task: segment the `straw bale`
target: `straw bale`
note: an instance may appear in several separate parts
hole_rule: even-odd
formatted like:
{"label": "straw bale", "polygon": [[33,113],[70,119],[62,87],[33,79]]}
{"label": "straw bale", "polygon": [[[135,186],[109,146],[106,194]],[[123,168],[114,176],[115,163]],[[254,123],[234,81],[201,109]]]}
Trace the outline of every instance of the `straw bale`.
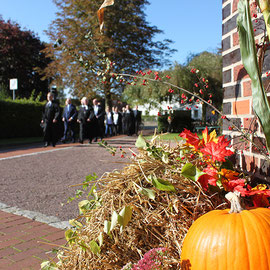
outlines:
{"label": "straw bale", "polygon": [[[105,174],[97,181],[98,193],[102,200],[101,206],[86,213],[80,220],[84,225],[81,229],[77,229],[78,242],[85,243],[87,247],[92,240],[96,241],[102,231],[103,243],[99,256],[95,255],[88,249],[82,249],[78,243],[73,244],[69,249],[63,249],[59,269],[71,270],[80,269],[120,269],[129,262],[137,262],[148,251],[153,248],[162,247],[168,247],[167,265],[165,269],[180,269],[179,265],[182,241],[188,229],[196,218],[205,213],[220,206],[224,207],[223,201],[218,194],[206,194],[201,188],[199,184],[183,177],[180,172],[183,165],[178,159],[180,152],[185,146],[178,144],[173,147],[158,143],[152,143],[155,147],[169,153],[167,163],[155,157],[145,150],[140,150],[130,164],[120,171],[115,171]],[[103,232],[105,220],[111,220],[112,211],[120,212],[124,206],[132,206],[132,218],[121,233],[118,225],[112,232],[112,238]],[[161,191],[153,187],[146,178],[154,173],[158,178],[168,181],[174,185],[176,192]],[[138,192],[138,186],[155,190],[157,196],[152,200]]]}

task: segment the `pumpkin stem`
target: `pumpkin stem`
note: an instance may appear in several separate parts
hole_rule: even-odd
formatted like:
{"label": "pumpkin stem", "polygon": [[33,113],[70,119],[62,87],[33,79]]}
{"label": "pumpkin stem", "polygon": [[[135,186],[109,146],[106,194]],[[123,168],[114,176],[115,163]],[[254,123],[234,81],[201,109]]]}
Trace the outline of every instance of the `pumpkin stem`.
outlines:
{"label": "pumpkin stem", "polygon": [[231,205],[231,211],[230,209],[229,213],[239,213],[245,209],[243,208],[242,207],[240,201],[240,193],[238,192],[230,192],[225,195],[225,198],[230,201]]}

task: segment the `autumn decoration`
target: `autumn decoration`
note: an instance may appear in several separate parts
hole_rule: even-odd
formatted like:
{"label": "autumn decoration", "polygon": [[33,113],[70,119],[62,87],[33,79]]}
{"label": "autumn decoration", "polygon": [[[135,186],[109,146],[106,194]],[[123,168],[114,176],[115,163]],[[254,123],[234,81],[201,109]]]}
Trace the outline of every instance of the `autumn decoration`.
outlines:
{"label": "autumn decoration", "polygon": [[[270,192],[267,186],[259,185],[254,187],[250,186],[248,177],[233,169],[228,159],[234,154],[229,148],[231,143],[223,136],[217,136],[215,131],[209,132],[207,127],[200,136],[185,129],[180,135],[183,139],[170,145],[160,140],[160,135],[156,135],[149,141],[139,136],[136,143],[137,149],[136,153],[131,152],[130,163],[120,171],[114,171],[83,184],[86,188],[87,198],[79,203],[81,215],[77,219],[70,221],[72,228],[66,234],[68,246],[60,249],[58,256],[60,261],[53,266],[57,269],[121,269],[127,264],[136,265],[147,251],[157,248],[166,248],[166,255],[162,262],[162,269],[180,269],[180,261],[182,242],[188,229],[197,218],[212,210],[229,208],[223,196],[228,192],[238,192],[247,206],[268,206],[268,199]],[[106,146],[112,154],[116,155],[122,153],[119,149],[112,151],[112,147]]]}
{"label": "autumn decoration", "polygon": [[211,211],[197,219],[192,225],[185,238],[182,249],[181,260],[181,269],[186,270],[216,269],[225,270],[268,270],[270,266],[270,209],[266,208],[260,208],[242,209],[239,198],[235,193],[228,193],[227,197],[231,202],[231,209],[217,210]]}
{"label": "autumn decoration", "polygon": [[[229,138],[223,135],[219,136],[215,130],[211,131],[206,127],[200,136],[196,133],[186,129],[179,134],[182,139],[168,143],[161,140],[161,135],[155,134],[149,141],[140,135],[136,142],[137,151],[118,149],[105,143],[101,146],[105,147],[113,155],[126,155],[130,151],[130,161],[121,171],[108,172],[98,179],[89,177],[82,183],[83,191],[79,194],[86,194],[86,198],[78,203],[80,216],[70,221],[71,227],[66,233],[67,246],[59,247],[56,264],[53,257],[42,264],[42,269],[55,270],[98,269],[102,270],[139,269],[177,269],[192,270],[200,269],[265,270],[270,269],[270,213],[269,204],[270,190],[266,184],[254,184],[248,175],[236,168],[231,160],[234,155]],[[249,12],[249,0],[239,0],[239,9],[238,26],[243,63],[252,80],[252,86],[254,109],[265,135],[268,149],[270,144],[270,106],[263,86],[255,48],[254,37],[251,31],[252,24]],[[201,97],[160,78],[158,72],[154,73],[154,79],[144,77],[146,73],[140,74],[144,84],[149,80],[158,81],[170,87],[170,94],[177,89],[196,98],[198,102],[207,103],[214,113],[220,114],[222,119],[229,120],[225,115]],[[126,75],[137,81],[140,76],[113,73],[113,62],[106,58],[106,69],[101,75],[107,81],[107,76],[123,82]],[[101,27],[104,21],[103,14],[105,6],[113,5],[115,1],[105,0],[99,11],[99,18]],[[267,1],[258,1],[268,25],[269,18]],[[247,134],[238,130],[245,140],[249,139]],[[265,156],[269,159],[268,151],[260,150]],[[230,200],[231,210],[228,209]],[[197,74],[199,70],[192,70]]]}

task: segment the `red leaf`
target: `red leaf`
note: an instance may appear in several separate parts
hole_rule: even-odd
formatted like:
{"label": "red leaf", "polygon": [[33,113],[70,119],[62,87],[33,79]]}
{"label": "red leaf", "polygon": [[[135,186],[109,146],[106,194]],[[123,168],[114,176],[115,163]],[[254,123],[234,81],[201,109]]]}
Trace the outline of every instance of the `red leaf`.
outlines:
{"label": "red leaf", "polygon": [[207,166],[203,171],[203,172],[207,173],[201,176],[200,176],[198,180],[204,190],[207,190],[208,188],[208,184],[213,185],[211,186],[215,186],[217,185],[216,182],[218,179],[218,177],[217,170],[216,170],[210,166]]}
{"label": "red leaf", "polygon": [[210,142],[206,144],[204,148],[200,149],[202,150],[200,151],[206,155],[210,155],[210,158],[214,161],[225,161],[225,157],[231,156],[234,153],[230,150],[228,150],[225,148],[229,145],[229,141],[226,140],[224,136],[222,136],[218,138],[218,143],[216,143],[213,141]]}
{"label": "red leaf", "polygon": [[254,207],[269,207],[269,202],[266,195],[262,194],[255,194],[252,199],[252,200]]}
{"label": "red leaf", "polygon": [[190,131],[186,129],[184,129],[184,131],[180,134],[178,135],[181,137],[187,140],[186,141],[186,142],[191,145],[194,146],[195,150],[196,148],[197,150],[200,143],[200,140],[196,133],[195,134]]}

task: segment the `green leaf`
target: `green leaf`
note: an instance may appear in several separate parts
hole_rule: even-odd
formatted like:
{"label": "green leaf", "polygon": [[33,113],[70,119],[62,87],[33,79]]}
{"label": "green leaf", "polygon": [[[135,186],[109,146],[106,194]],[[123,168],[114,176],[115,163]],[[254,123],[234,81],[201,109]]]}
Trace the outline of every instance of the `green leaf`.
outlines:
{"label": "green leaf", "polygon": [[77,236],[77,233],[71,229],[69,229],[65,231],[65,237],[67,241],[67,243],[68,241],[70,245],[74,243]]}
{"label": "green leaf", "polygon": [[89,206],[90,202],[89,200],[88,200],[82,200],[84,201],[80,201],[78,204],[80,214],[84,214],[88,209],[89,211],[90,205]]}
{"label": "green leaf", "polygon": [[168,159],[169,153],[165,152],[162,154],[162,161],[166,164],[170,163],[169,162],[169,157]]}
{"label": "green leaf", "polygon": [[150,178],[152,180],[152,184],[158,189],[162,191],[170,191],[175,192],[175,189],[173,185],[168,181],[158,178],[154,175],[151,175]]}
{"label": "green leaf", "polygon": [[205,174],[204,172],[200,171],[197,167],[190,163],[186,163],[183,167],[181,171],[181,174],[185,177],[190,179],[194,181],[198,181],[198,180],[200,176]]}
{"label": "green leaf", "polygon": [[141,134],[140,134],[137,139],[135,145],[137,148],[144,148],[142,149],[146,148],[146,145],[147,147],[146,141]]}
{"label": "green leaf", "polygon": [[93,194],[96,189],[96,185],[94,184],[91,188],[87,196],[88,197],[90,197],[92,194],[93,196]]}
{"label": "green leaf", "polygon": [[249,0],[240,0],[238,6],[238,10],[239,14],[237,19],[237,23],[239,35],[239,39],[241,55],[243,64],[252,81],[251,85],[252,89],[253,108],[258,118],[263,130],[266,139],[268,151],[270,151],[270,108],[268,100],[263,85],[258,63],[257,58],[257,53],[255,45],[254,33],[253,26],[250,13],[249,4]]}
{"label": "green leaf", "polygon": [[104,232],[107,234],[109,234],[111,229],[111,222],[106,220],[104,222]]}
{"label": "green leaf", "polygon": [[93,240],[89,243],[91,251],[96,255],[100,254],[100,250],[101,250],[99,245],[98,245],[96,241]]}
{"label": "green leaf", "polygon": [[153,200],[155,200],[155,191],[153,190],[141,187],[140,187],[138,191],[139,193],[144,195]]}
{"label": "green leaf", "polygon": [[55,262],[47,261],[45,261],[41,263],[41,270],[58,270],[58,268]]}
{"label": "green leaf", "polygon": [[100,248],[103,244],[103,239],[104,241],[103,237],[103,233],[101,231],[98,237],[99,244]]}
{"label": "green leaf", "polygon": [[75,194],[77,198],[81,196],[83,192],[81,190],[77,190]]}
{"label": "green leaf", "polygon": [[93,195],[95,200],[98,200],[99,199],[98,194],[96,190],[97,189],[93,189]]}
{"label": "green leaf", "polygon": [[125,227],[131,219],[132,215],[132,208],[129,206],[127,206],[123,208],[120,212],[118,216],[118,221],[121,226]]}
{"label": "green leaf", "polygon": [[75,197],[69,197],[67,203],[69,203],[73,201],[74,199],[75,201]]}
{"label": "green leaf", "polygon": [[114,211],[112,215],[111,221],[111,225],[110,230],[111,231],[117,226],[118,222],[118,215],[116,211]]}
{"label": "green leaf", "polygon": [[79,228],[83,227],[82,223],[78,222],[76,219],[73,219],[69,220],[69,223],[70,225],[79,229]]}
{"label": "green leaf", "polygon": [[85,241],[81,241],[79,242],[78,243],[80,247],[81,247],[83,251],[85,251],[90,248],[86,245]]}
{"label": "green leaf", "polygon": [[85,182],[89,182],[97,179],[97,176],[94,172],[93,175],[90,175],[86,176],[85,181]]}

